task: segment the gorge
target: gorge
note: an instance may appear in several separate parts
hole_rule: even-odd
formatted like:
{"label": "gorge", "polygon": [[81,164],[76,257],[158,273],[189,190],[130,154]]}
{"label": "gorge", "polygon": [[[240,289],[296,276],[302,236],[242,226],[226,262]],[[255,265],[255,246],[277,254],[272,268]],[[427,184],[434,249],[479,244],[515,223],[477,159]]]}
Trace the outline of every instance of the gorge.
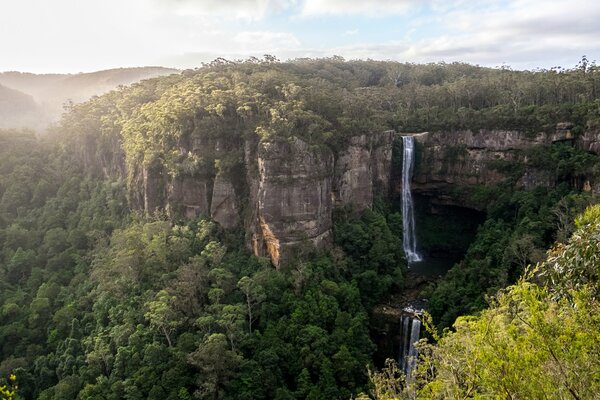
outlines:
{"label": "gorge", "polygon": [[[597,281],[593,267],[597,253],[594,209],[576,219],[590,204],[597,203],[600,186],[600,115],[595,93],[600,93],[600,71],[531,72],[491,69],[457,63],[417,65],[388,62],[326,59],[280,62],[267,58],[231,62],[220,59],[199,69],[144,81],[73,106],[43,139],[27,131],[0,130],[0,378],[16,373],[20,396],[26,399],[347,399],[372,394],[380,376],[409,375],[389,385],[412,397],[441,398],[455,390],[490,397],[503,396],[498,384],[511,388],[514,398],[552,398],[552,393],[594,387],[597,306],[588,283]],[[428,340],[418,357],[429,357],[435,372],[424,377],[414,366],[415,340],[421,336]],[[538,280],[525,281],[528,264],[546,268]],[[502,380],[495,367],[509,369],[525,386]],[[482,339],[488,326],[504,346],[498,350]],[[577,373],[565,377],[557,373],[564,364]],[[425,260],[411,263],[405,246]],[[466,368],[474,363],[488,375],[476,374]],[[386,373],[386,359],[392,359],[396,369]],[[537,320],[553,329],[530,328]],[[551,343],[555,360],[541,343]],[[573,234],[586,240],[567,241]],[[517,347],[520,353],[501,353]]]}
{"label": "gorge", "polygon": [[[202,167],[193,175],[181,175],[171,181],[164,165],[156,164],[139,171],[130,171],[124,175],[139,173],[130,189],[132,199],[142,199],[137,205],[149,213],[159,210],[166,210],[174,217],[180,215],[192,218],[201,215],[210,216],[226,229],[245,228],[248,247],[258,256],[267,255],[276,267],[292,254],[328,248],[331,244],[332,214],[334,209],[348,207],[357,212],[372,206],[375,195],[385,199],[401,193],[404,238],[403,247],[409,264],[421,260],[416,248],[416,233],[411,191],[428,199],[430,212],[445,207],[460,207],[484,212],[486,206],[469,195],[470,190],[480,187],[490,187],[508,182],[522,190],[553,187],[557,179],[540,160],[533,159],[530,154],[556,144],[566,143],[594,154],[600,134],[589,134],[575,141],[561,125],[551,134],[539,134],[533,137],[518,131],[467,131],[422,133],[406,136],[391,131],[351,137],[345,147],[335,152],[321,146],[312,146],[298,137],[265,141],[248,140],[244,143],[224,146],[220,141],[207,142],[198,147],[181,147],[182,157],[203,157],[208,167]],[[219,158],[244,153],[244,160],[231,171],[215,171],[212,166]],[[571,178],[577,187],[597,194],[600,190],[600,181],[593,176],[584,175]],[[392,171],[392,158],[395,142],[402,143],[402,155],[397,155],[402,165],[400,176]],[[516,172],[505,166],[520,165]],[[414,162],[415,175],[411,179]]]}

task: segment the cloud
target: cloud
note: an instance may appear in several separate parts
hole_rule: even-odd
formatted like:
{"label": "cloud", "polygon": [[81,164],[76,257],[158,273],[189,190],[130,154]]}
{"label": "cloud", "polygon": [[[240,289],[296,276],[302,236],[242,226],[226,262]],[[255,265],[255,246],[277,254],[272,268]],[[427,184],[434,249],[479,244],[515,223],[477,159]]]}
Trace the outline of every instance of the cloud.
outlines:
{"label": "cloud", "polygon": [[170,11],[182,16],[198,16],[217,17],[227,19],[243,19],[253,21],[263,19],[269,15],[281,12],[293,6],[297,0],[151,0],[156,4],[162,7],[163,11]]}
{"label": "cloud", "polygon": [[600,26],[596,23],[600,16],[600,3],[583,0],[572,0],[568,2],[552,2],[541,0],[514,0],[506,7],[499,7],[497,3],[492,2],[490,7],[484,10],[470,9],[453,10],[439,20],[445,33],[441,38],[432,39],[424,43],[425,47],[418,50],[422,54],[438,55],[455,58],[463,54],[472,60],[476,57],[483,62],[494,60],[511,62],[513,60],[520,64],[532,65],[553,59],[579,57],[589,50],[598,54],[600,47]]}
{"label": "cloud", "polygon": [[301,10],[302,16],[344,15],[357,15],[384,16],[392,14],[401,14],[420,4],[427,3],[427,0],[421,2],[418,0],[372,0],[368,1],[360,0],[304,0]]}
{"label": "cloud", "polygon": [[289,48],[296,48],[300,45],[300,41],[291,33],[283,32],[253,31],[241,32],[235,35],[234,40],[237,43],[241,45],[245,48],[251,48],[256,51],[284,49]]}
{"label": "cloud", "polygon": [[[231,44],[211,54],[235,58],[266,53],[273,54],[282,59],[308,57],[326,57],[336,54],[349,59],[367,58],[411,62],[466,62],[493,67],[506,64],[519,69],[548,68],[558,65],[572,68],[584,53],[591,60],[600,60],[600,25],[595,23],[600,17],[600,4],[584,6],[585,0],[574,0],[569,4],[551,4],[538,0],[515,0],[506,9],[497,1],[488,1],[484,6],[444,7],[442,12],[435,12],[415,20],[407,29],[415,34],[404,35],[390,40],[379,41],[362,35],[363,27],[356,35],[352,29],[340,35],[343,44],[329,46],[286,32],[249,31],[235,34]],[[429,31],[430,27],[435,27],[437,31]]]}
{"label": "cloud", "polygon": [[418,62],[460,61],[489,66],[498,66],[505,63],[519,69],[547,68],[558,65],[573,67],[584,53],[591,60],[600,60],[600,25],[596,21],[600,20],[600,2],[592,4],[585,0],[573,0],[567,3],[538,0],[515,0],[508,3],[500,0],[490,0],[476,3],[472,2],[454,7],[449,2],[442,6],[437,0],[431,3],[432,12],[413,20],[407,30],[408,34],[384,41],[366,40],[361,41],[361,35],[355,35],[343,45],[327,48],[315,47],[299,49],[281,54],[280,58],[291,57],[341,55],[348,59],[366,58]]}
{"label": "cloud", "polygon": [[76,0],[18,0],[0,1],[0,70],[79,71],[130,65],[165,64],[169,66],[195,66],[218,57],[243,58],[251,55],[274,54],[280,58],[313,57],[340,55],[350,59],[357,58],[389,59],[414,62],[463,61],[492,66],[506,63],[516,68],[548,67],[556,65],[572,66],[585,54],[591,60],[600,59],[600,1],[572,0],[565,2],[541,0],[355,0],[90,0],[83,2]]}
{"label": "cloud", "polygon": [[295,16],[356,15],[383,16],[394,14],[404,13],[413,7],[429,3],[434,3],[442,0],[372,0],[368,1],[360,0],[150,0],[166,9],[174,10],[181,15],[195,15],[214,16],[238,19],[259,20],[271,15],[291,10]]}
{"label": "cloud", "polygon": [[[443,4],[436,0],[430,3],[430,13],[412,20],[407,35],[386,41],[353,43],[328,49],[328,54],[338,54],[350,59],[359,58],[383,59],[414,62],[462,61],[489,66],[497,66],[506,63],[516,68],[529,69],[538,67],[547,68],[558,64],[567,67],[573,66],[584,53],[592,60],[600,58],[600,24],[596,24],[600,17],[600,2],[591,3],[585,0],[573,0],[568,3],[537,0],[515,0],[508,3],[500,0],[490,0],[481,2],[455,3],[447,2]],[[322,49],[307,49],[306,52],[315,55],[323,54]]]}

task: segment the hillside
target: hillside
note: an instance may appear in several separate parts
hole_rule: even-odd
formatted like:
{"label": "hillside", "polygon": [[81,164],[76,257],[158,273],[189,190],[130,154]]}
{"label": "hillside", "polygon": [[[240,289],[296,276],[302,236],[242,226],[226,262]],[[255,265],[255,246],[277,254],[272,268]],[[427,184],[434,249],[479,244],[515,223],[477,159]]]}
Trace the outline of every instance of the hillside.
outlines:
{"label": "hillside", "polygon": [[31,96],[17,90],[11,89],[0,84],[0,128],[16,128],[25,126],[35,129],[45,124],[48,120],[43,110],[34,100]]}
{"label": "hillside", "polygon": [[[57,121],[60,117],[64,110],[64,105],[69,102],[80,103],[87,100],[93,96],[100,95],[121,86],[125,86],[141,80],[180,72],[177,70],[159,67],[142,67],[138,68],[121,68],[89,73],[71,74],[38,74],[15,72],[0,72],[0,84],[28,95],[38,104],[37,108],[43,111],[47,119],[39,121],[29,115],[13,114],[13,120],[24,122],[20,125],[12,124],[11,127],[27,127],[34,128],[45,127],[47,123]],[[16,109],[17,113],[22,112]]]}
{"label": "hillside", "polygon": [[[487,301],[520,280],[528,265],[543,261],[548,247],[569,248],[568,237],[577,241],[598,208],[574,224],[575,217],[600,199],[600,69],[594,66],[534,72],[484,68],[461,63],[421,65],[373,61],[346,61],[336,58],[279,63],[270,58],[233,62],[220,59],[201,69],[142,81],[73,106],[42,140],[28,132],[0,130],[0,360],[0,378],[16,373],[20,394],[27,399],[349,399],[374,388],[368,372],[401,353],[399,315],[406,304],[417,299],[426,307],[440,331],[458,321],[459,336],[443,336],[429,351],[437,368],[427,371],[417,390],[441,398],[456,389],[467,396],[475,386],[481,395],[503,397],[502,385],[488,385],[498,373],[496,354],[459,346],[462,337],[478,344],[481,322],[497,314]],[[599,329],[568,309],[597,309],[597,299],[584,296],[589,286],[578,287],[577,301],[548,299],[582,270],[597,269],[597,247],[586,245],[586,255],[568,279],[545,279],[542,307],[562,307],[559,313],[597,337]],[[408,185],[414,195],[417,250],[432,264],[409,265],[403,251],[403,214],[400,206],[405,156],[403,135],[414,140],[414,174]],[[532,352],[530,369],[541,382],[537,392],[518,392],[522,374],[506,385],[514,393],[542,393],[548,398],[559,398],[570,389],[546,390],[566,382],[583,399],[582,388],[593,387],[594,364],[587,375],[567,362],[578,379],[566,379],[550,365],[553,374],[544,374],[549,352]],[[520,349],[535,349],[544,344],[520,322],[502,320],[494,326],[507,349],[525,332]],[[483,376],[445,367],[457,354],[487,375]],[[586,364],[596,347],[573,342]],[[496,302],[511,311],[514,304],[501,295]],[[456,388],[451,384],[463,375],[470,379]],[[554,330],[561,322],[546,312]],[[596,221],[588,233],[598,239]],[[534,318],[539,303],[529,303]],[[596,273],[584,278],[596,282]]]}

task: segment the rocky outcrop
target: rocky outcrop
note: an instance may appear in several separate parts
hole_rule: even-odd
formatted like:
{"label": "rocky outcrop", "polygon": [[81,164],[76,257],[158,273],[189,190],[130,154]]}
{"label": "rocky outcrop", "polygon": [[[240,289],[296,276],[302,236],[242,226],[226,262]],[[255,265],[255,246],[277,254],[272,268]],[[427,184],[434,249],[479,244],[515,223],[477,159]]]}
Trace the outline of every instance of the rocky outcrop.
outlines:
{"label": "rocky outcrop", "polygon": [[239,219],[238,208],[235,189],[231,181],[221,174],[218,174],[214,182],[210,212],[211,217],[225,229],[231,229],[239,224]]}
{"label": "rocky outcrop", "polygon": [[350,138],[346,147],[336,153],[327,147],[311,145],[296,137],[260,141],[252,137],[246,141],[244,154],[247,174],[246,178],[249,195],[249,217],[245,222],[250,247],[256,255],[268,256],[275,266],[279,266],[297,252],[326,248],[331,243],[332,211],[334,207],[349,206],[358,211],[371,206],[374,190],[386,195],[389,185],[394,132],[385,132],[374,135],[362,135]]}
{"label": "rocky outcrop", "polygon": [[333,154],[327,147],[312,146],[297,138],[260,142],[258,152],[258,217],[262,235],[266,245],[266,252],[276,267],[285,255],[287,248],[297,245],[306,244],[313,248],[319,249],[328,243],[332,224],[331,215],[332,211],[331,188],[333,165]]}
{"label": "rocky outcrop", "polygon": [[[572,132],[573,124],[566,122],[557,125],[555,132],[532,135],[517,131],[493,130],[437,132],[408,134],[403,135],[413,135],[418,144],[417,159],[413,181],[413,192],[427,196],[442,204],[462,206],[465,200],[454,193],[456,188],[478,185],[491,185],[498,184],[509,178],[514,179],[516,187],[529,190],[539,187],[549,187],[555,184],[555,178],[551,172],[534,167],[528,160],[527,151],[537,146],[548,146],[558,142],[569,142],[586,151],[596,154],[600,154],[600,133],[588,132],[576,138]],[[395,182],[395,191],[398,192],[398,182]]]}
{"label": "rocky outcrop", "polygon": [[371,136],[371,159],[373,183],[373,189],[379,194],[385,197],[389,194],[390,187],[393,149],[394,142],[397,135],[395,131],[387,131],[382,133]]}
{"label": "rocky outcrop", "polygon": [[[542,133],[533,137],[517,131],[495,131],[485,130],[473,131],[460,131],[413,134],[418,144],[418,156],[413,180],[414,184],[413,189],[418,193],[450,192],[449,186],[466,186],[484,184],[488,185],[499,183],[508,177],[497,167],[503,163],[517,163],[521,155],[519,150],[524,150],[537,145],[552,143],[552,136]],[[530,178],[521,181],[527,190],[538,184],[548,184],[545,180],[538,177],[536,171],[525,171]]]}
{"label": "rocky outcrop", "polygon": [[387,131],[379,134],[355,136],[349,139],[347,147],[339,153],[335,163],[333,195],[335,206],[352,206],[356,211],[372,206],[374,192],[386,196],[389,190],[392,153],[395,131]]}
{"label": "rocky outcrop", "polygon": [[[131,199],[141,197],[142,201],[135,202],[146,211],[166,210],[174,217],[195,218],[199,216],[210,216],[225,229],[245,228],[249,246],[256,255],[269,257],[277,267],[297,251],[311,251],[327,247],[331,243],[332,212],[333,206],[349,206],[359,211],[372,205],[374,191],[386,196],[389,185],[394,132],[384,132],[379,134],[350,137],[347,146],[336,153],[325,145],[311,145],[297,137],[262,140],[253,135],[247,136],[243,144],[227,142],[217,138],[185,138],[180,145],[182,170],[192,170],[172,177],[159,160],[141,171],[141,179],[134,180],[139,190],[132,190]],[[223,160],[239,159],[235,154],[243,154],[243,164],[237,172],[222,173]]]}
{"label": "rocky outcrop", "polygon": [[333,196],[336,204],[341,205],[351,205],[357,209],[361,209],[371,205],[373,198],[373,173],[371,163],[371,150],[366,135],[350,138],[348,147],[338,155],[335,165],[335,175]]}
{"label": "rocky outcrop", "polygon": [[164,209],[167,197],[166,188],[166,183],[167,177],[161,164],[156,161],[154,164],[142,170],[143,198],[143,206],[145,211],[151,213],[157,210]]}
{"label": "rocky outcrop", "polygon": [[[134,174],[133,184],[139,188],[130,195],[132,202],[149,212],[165,209],[172,215],[193,218],[202,215],[211,217],[225,229],[245,229],[248,246],[256,255],[269,257],[274,265],[279,266],[298,252],[326,248],[331,240],[332,212],[335,207],[348,207],[357,211],[372,206],[375,195],[388,196],[390,188],[398,195],[400,188],[400,169],[392,170],[392,154],[399,135],[392,131],[354,136],[347,139],[344,146],[335,151],[324,145],[311,145],[298,137],[266,139],[253,135],[240,136],[230,135],[236,140],[226,140],[215,135],[211,137],[194,131],[180,146],[182,173],[173,178],[158,161]],[[536,146],[568,141],[589,152],[600,153],[600,134],[591,132],[575,137],[572,132],[572,124],[563,123],[551,134],[528,135],[522,132],[497,130],[461,131],[412,134],[416,142],[416,158],[412,193],[429,197],[431,207],[446,206],[475,207],[456,194],[456,187],[497,184],[510,177],[518,187],[526,189],[553,185],[555,177],[547,171],[533,168],[527,161],[527,150]],[[598,191],[598,182],[583,179],[584,190]]]}
{"label": "rocky outcrop", "polygon": [[210,188],[212,183],[209,177],[187,176],[183,175],[174,179],[169,190],[168,204],[171,211],[176,214],[181,214],[189,219],[195,218],[202,215],[209,216],[209,196]]}
{"label": "rocky outcrop", "polygon": [[600,155],[600,131],[587,131],[577,139],[577,144],[580,148],[593,154]]}

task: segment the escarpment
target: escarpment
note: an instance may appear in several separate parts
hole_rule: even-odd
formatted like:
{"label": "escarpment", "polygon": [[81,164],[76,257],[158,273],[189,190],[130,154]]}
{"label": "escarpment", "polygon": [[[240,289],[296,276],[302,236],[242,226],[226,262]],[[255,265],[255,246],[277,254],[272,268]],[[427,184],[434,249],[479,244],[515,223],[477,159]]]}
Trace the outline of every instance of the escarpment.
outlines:
{"label": "escarpment", "polygon": [[[507,165],[524,165],[524,158],[521,151],[552,142],[547,134],[539,134],[533,137],[528,136],[521,132],[515,131],[486,130],[474,131],[467,130],[450,132],[429,132],[413,135],[418,145],[418,158],[413,179],[413,189],[415,193],[429,196],[450,204],[454,202],[460,205],[464,199],[452,198],[452,188],[480,185],[491,185],[500,183],[507,179],[509,173],[501,167]],[[523,176],[532,176],[531,179],[524,179],[523,184],[527,187],[534,187],[538,185],[551,185],[549,178],[532,170],[525,170]]]}
{"label": "escarpment", "polygon": [[257,136],[249,136],[242,142],[206,141],[201,145],[180,145],[180,164],[192,164],[192,159],[201,160],[192,170],[182,168],[175,174],[169,174],[164,164],[157,162],[141,170],[141,179],[134,180],[136,186],[131,197],[144,199],[137,205],[148,213],[166,209],[173,217],[194,218],[198,216],[211,217],[225,229],[244,229],[248,245],[256,255],[269,257],[276,267],[296,253],[326,248],[331,244],[332,213],[334,207],[349,207],[357,212],[372,205],[374,194],[386,195],[389,190],[394,131],[386,131],[381,133],[355,136],[348,139],[347,145],[336,151],[325,145],[313,145],[297,137],[258,140]]}
{"label": "escarpment", "polygon": [[[459,193],[458,189],[483,185],[490,186],[509,181],[518,189],[531,190],[540,187],[552,187],[566,177],[557,177],[555,171],[559,166],[553,164],[552,153],[552,145],[564,144],[591,154],[598,155],[600,150],[600,134],[591,132],[576,137],[571,131],[572,124],[562,123],[557,125],[555,133],[538,133],[534,135],[519,131],[495,130],[429,132],[413,134],[418,145],[416,166],[412,185],[415,193],[427,196],[441,204],[477,207]],[[584,190],[586,185],[592,189],[599,187],[597,180],[590,171],[573,178],[572,185]],[[395,182],[395,191],[400,192]]]}
{"label": "escarpment", "polygon": [[351,137],[346,148],[338,153],[335,165],[333,188],[333,196],[334,204],[343,206],[348,205],[358,210],[372,206],[374,192],[386,197],[390,184],[392,151],[395,135],[395,131],[387,131],[376,135],[363,135]]}
{"label": "escarpment", "polygon": [[333,155],[327,147],[312,146],[297,138],[279,139],[260,142],[257,153],[258,173],[257,209],[261,237],[252,239],[265,242],[267,253],[275,265],[279,265],[282,254],[287,253],[286,249],[305,242],[312,248],[321,248],[328,242],[332,224],[331,219],[331,187],[333,164]]}
{"label": "escarpment", "polygon": [[[414,135],[416,143],[416,161],[412,185],[415,195],[426,196],[431,204],[482,209],[458,189],[510,182],[514,187],[529,190],[539,187],[553,187],[557,182],[555,174],[548,168],[545,151],[561,141],[593,154],[599,150],[599,134],[588,133],[575,137],[564,123],[555,132],[532,135],[517,131],[492,130],[432,132],[409,134],[401,134],[391,131],[349,137],[335,150],[324,144],[312,144],[296,136],[264,138],[255,135],[237,136],[236,140],[207,139],[185,140],[179,147],[178,170],[170,172],[164,162],[157,161],[137,172],[138,177],[132,180],[132,205],[149,212],[166,211],[174,218],[211,217],[225,229],[244,231],[247,245],[256,255],[268,257],[276,267],[300,254],[329,247],[332,240],[332,213],[335,208],[346,207],[355,212],[371,207],[376,196],[385,198],[398,196],[401,183],[395,166],[400,135]],[[599,183],[594,177],[582,175],[573,184],[584,190],[598,191]]]}

